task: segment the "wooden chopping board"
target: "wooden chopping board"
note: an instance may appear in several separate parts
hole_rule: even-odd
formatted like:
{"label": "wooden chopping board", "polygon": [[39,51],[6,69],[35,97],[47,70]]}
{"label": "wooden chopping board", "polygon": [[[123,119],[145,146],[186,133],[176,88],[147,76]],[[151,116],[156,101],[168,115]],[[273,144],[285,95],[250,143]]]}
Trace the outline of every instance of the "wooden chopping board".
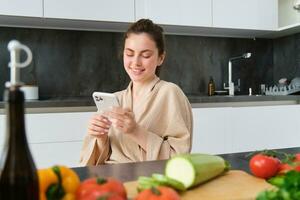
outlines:
{"label": "wooden chopping board", "polygon": [[[181,200],[197,200],[201,199],[208,200],[255,200],[258,193],[265,190],[275,188],[263,179],[257,178],[243,171],[237,170],[231,170],[225,174],[205,183],[200,185],[181,194]],[[138,184],[136,180],[131,182],[126,182],[125,187],[127,191],[129,199],[133,199],[137,195],[137,191],[136,189]]]}

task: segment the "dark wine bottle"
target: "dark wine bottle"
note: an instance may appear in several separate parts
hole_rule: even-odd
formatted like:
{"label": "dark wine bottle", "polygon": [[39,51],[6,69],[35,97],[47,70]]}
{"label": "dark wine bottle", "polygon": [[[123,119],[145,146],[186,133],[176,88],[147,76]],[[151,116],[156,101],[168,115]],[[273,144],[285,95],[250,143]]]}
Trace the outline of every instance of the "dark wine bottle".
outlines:
{"label": "dark wine bottle", "polygon": [[6,89],[5,96],[7,115],[7,126],[6,144],[3,153],[1,162],[2,170],[0,180],[0,199],[7,200],[39,200],[39,191],[38,178],[36,168],[28,146],[25,130],[24,115],[24,95],[22,91],[20,91],[19,87],[11,87]]}
{"label": "dark wine bottle", "polygon": [[6,142],[3,151],[0,164],[0,200],[39,200],[39,185],[37,171],[32,157],[30,151],[26,136],[25,128],[24,105],[24,93],[20,89],[18,81],[13,80],[5,90],[4,97],[6,104]]}

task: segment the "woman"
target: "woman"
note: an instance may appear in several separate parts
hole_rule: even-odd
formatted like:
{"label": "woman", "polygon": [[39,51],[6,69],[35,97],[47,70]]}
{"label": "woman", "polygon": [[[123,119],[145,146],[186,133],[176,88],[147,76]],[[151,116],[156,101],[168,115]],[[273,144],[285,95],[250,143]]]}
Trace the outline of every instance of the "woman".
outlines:
{"label": "woman", "polygon": [[96,113],[89,122],[88,129],[88,133],[85,138],[80,161],[82,165],[97,165],[105,163],[112,163],[133,162],[149,160],[166,159],[170,158],[172,155],[180,153],[188,153],[191,148],[192,120],[192,115],[190,103],[180,88],[176,85],[159,79],[156,74],[165,57],[165,47],[164,42],[163,29],[148,19],[141,19],[130,26],[128,30],[125,34],[123,56],[124,67],[131,80],[128,88],[122,91],[115,93],[119,100],[120,106],[114,108],[104,116]]}

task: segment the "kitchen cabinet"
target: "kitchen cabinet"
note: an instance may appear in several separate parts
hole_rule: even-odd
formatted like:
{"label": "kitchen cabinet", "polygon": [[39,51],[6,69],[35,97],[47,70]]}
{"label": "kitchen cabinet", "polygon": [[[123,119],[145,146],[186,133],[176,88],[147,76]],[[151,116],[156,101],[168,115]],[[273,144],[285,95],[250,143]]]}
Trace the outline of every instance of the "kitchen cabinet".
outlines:
{"label": "kitchen cabinet", "polygon": [[191,0],[184,1],[176,0],[167,0],[163,1],[155,0],[143,0],[141,1],[136,1],[136,18],[149,18],[160,24],[167,25],[212,27],[219,28],[243,29],[266,30],[275,30],[278,26],[278,0],[266,0],[262,1],[258,0],[250,0],[252,1],[244,0],[201,0],[203,1]]}
{"label": "kitchen cabinet", "polygon": [[80,152],[82,145],[82,141],[67,141],[69,142],[39,143],[31,143],[30,145],[30,149],[35,162],[37,167],[40,168],[50,167],[54,165],[64,165],[70,167],[78,167],[79,165],[79,158]]}
{"label": "kitchen cabinet", "polygon": [[[6,126],[5,119],[5,115],[1,114],[0,115],[0,147],[1,147],[4,145],[5,141]],[[0,149],[1,152],[1,148]]]}
{"label": "kitchen cabinet", "polygon": [[0,15],[18,16],[35,17],[43,17],[43,1],[41,0],[25,0],[27,1],[21,0],[0,0]]}
{"label": "kitchen cabinet", "polygon": [[231,108],[193,108],[193,122],[194,126],[193,127],[192,152],[196,152],[218,154],[225,153],[231,151],[231,141],[229,136],[228,138],[229,131],[228,127],[229,120],[227,117],[230,112]]}
{"label": "kitchen cabinet", "polygon": [[229,153],[250,151],[275,148],[283,148],[299,146],[300,136],[300,105],[287,105],[283,106],[264,106],[242,107],[210,108],[193,108],[194,126],[192,152],[200,152],[217,154],[224,153]]}
{"label": "kitchen cabinet", "polygon": [[29,143],[48,143],[77,141],[81,141],[86,133],[86,128],[88,120],[91,115],[91,112],[71,112],[69,113],[48,113],[30,114],[26,114],[26,124],[27,132]]}
{"label": "kitchen cabinet", "polygon": [[[299,146],[300,136],[300,105],[278,105],[274,106],[229,107],[201,108],[193,108],[194,126],[192,141],[192,152],[198,152],[215,154],[219,154],[260,150],[268,148],[283,148]],[[79,156],[82,145],[83,139],[86,133],[87,123],[93,112],[69,112],[67,113],[50,113],[26,114],[26,131],[30,148],[36,164],[39,168],[51,166],[55,164],[61,164],[72,167],[78,167]],[[4,146],[5,130],[5,115],[0,114],[0,155]]]}
{"label": "kitchen cabinet", "polygon": [[233,152],[249,151],[265,149],[283,148],[299,146],[300,136],[300,106],[298,105],[288,106],[275,106],[255,107],[233,108],[230,114],[231,125],[232,151]]}
{"label": "kitchen cabinet", "polygon": [[[88,120],[92,114],[92,112],[74,112],[70,113],[50,113],[30,114],[26,114],[26,129],[27,137],[33,157],[38,168],[42,168],[51,166],[55,164],[60,164],[72,167],[78,166],[79,160],[79,156],[83,139],[86,133],[87,124]],[[5,128],[4,123],[5,119],[5,115],[0,115],[0,123],[1,127],[0,134],[0,152],[3,147],[5,135]]]}
{"label": "kitchen cabinet", "polygon": [[155,22],[161,24],[168,25],[191,26],[200,26],[211,27],[212,23],[212,13],[211,4],[212,0],[188,0],[184,1],[178,0],[166,0],[162,1],[158,0],[137,0],[136,3],[136,20],[143,18],[150,18]]}
{"label": "kitchen cabinet", "polygon": [[[75,1],[69,0],[30,0],[26,1],[16,0],[0,0],[1,5],[0,12],[0,23],[2,26],[19,27],[26,27],[64,29],[122,32],[126,31],[128,24],[142,18],[150,18],[155,22],[162,25],[166,34],[194,35],[224,37],[269,38],[280,37],[286,35],[292,34],[299,31],[299,22],[293,25],[297,28],[291,32],[289,26],[284,26],[278,29],[278,11],[281,16],[288,16],[288,17],[279,17],[281,25],[287,24],[280,19],[288,21],[290,11],[278,8],[284,0],[253,0],[249,1],[245,0],[188,0],[184,1],[176,0],[113,0],[109,1],[99,0]],[[299,14],[295,17],[299,20]],[[29,16],[29,18],[24,17],[22,16]],[[285,0],[290,2],[293,0]]]}
{"label": "kitchen cabinet", "polygon": [[98,21],[117,22],[134,22],[134,12],[135,14],[134,8],[135,8],[134,4],[134,0],[112,0],[108,1],[104,0],[88,0],[84,1],[64,0],[44,0],[44,18],[59,18],[63,19],[86,20]]}
{"label": "kitchen cabinet", "polygon": [[226,28],[248,29],[265,30],[276,30],[278,27],[278,0],[250,0],[252,1],[246,0],[212,0],[213,20],[213,27]]}
{"label": "kitchen cabinet", "polygon": [[300,22],[300,11],[293,8],[294,6],[295,0],[278,0],[279,2],[279,14],[278,12],[279,18],[279,27],[292,26],[295,24],[299,24]]}

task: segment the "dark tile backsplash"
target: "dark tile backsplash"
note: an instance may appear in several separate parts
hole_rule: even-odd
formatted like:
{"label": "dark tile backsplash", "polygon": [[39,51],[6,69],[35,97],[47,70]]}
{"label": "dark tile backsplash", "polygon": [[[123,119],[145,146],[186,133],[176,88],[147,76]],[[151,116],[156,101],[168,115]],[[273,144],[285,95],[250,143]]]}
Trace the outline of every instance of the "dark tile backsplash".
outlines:
{"label": "dark tile backsplash", "polygon": [[284,37],[274,40],[273,46],[274,50],[274,72],[273,76],[275,81],[277,81],[281,78],[286,78],[289,80],[293,79],[295,77],[300,77],[300,33],[289,36],[285,37]]}
{"label": "dark tile backsplash", "polygon": [[[126,88],[129,80],[123,68],[122,60],[120,56],[123,34],[118,33],[36,29],[0,27],[0,93],[3,94],[4,84],[9,78],[9,70],[7,66],[9,59],[9,54],[7,50],[7,44],[12,39],[16,39],[29,46],[33,53],[33,61],[30,66],[22,70],[22,81],[28,84],[37,84],[39,88],[39,95],[41,99],[54,98],[68,98],[89,97],[94,90],[112,92]],[[223,88],[223,83],[228,81],[228,59],[246,52],[252,52],[253,56],[249,59],[238,60],[233,63],[233,79],[237,84],[237,79],[241,79],[241,94],[247,94],[250,86],[256,94],[260,83],[270,85],[282,77],[291,78],[296,75],[300,75],[300,34],[290,36],[273,40],[269,39],[245,39],[170,35],[166,35],[167,51],[167,57],[161,69],[161,78],[178,84],[186,94],[203,95],[207,94],[207,83],[211,75],[214,79],[218,91]]]}
{"label": "dark tile backsplash", "polygon": [[206,94],[209,77],[212,76],[216,84],[216,89],[219,90],[223,88],[223,83],[228,82],[228,61],[230,57],[238,56],[247,52],[252,52],[253,54],[251,58],[234,61],[232,65],[233,77],[234,82],[237,83],[237,79],[240,79],[241,85],[241,92],[245,94],[248,92],[248,88],[252,87],[255,91],[260,83],[270,83],[274,80],[272,79],[273,71],[272,63],[273,57],[273,51],[272,40],[235,39],[229,38],[200,37],[184,36],[167,36],[167,57],[164,68],[162,68],[162,78],[177,83],[187,94]]}

